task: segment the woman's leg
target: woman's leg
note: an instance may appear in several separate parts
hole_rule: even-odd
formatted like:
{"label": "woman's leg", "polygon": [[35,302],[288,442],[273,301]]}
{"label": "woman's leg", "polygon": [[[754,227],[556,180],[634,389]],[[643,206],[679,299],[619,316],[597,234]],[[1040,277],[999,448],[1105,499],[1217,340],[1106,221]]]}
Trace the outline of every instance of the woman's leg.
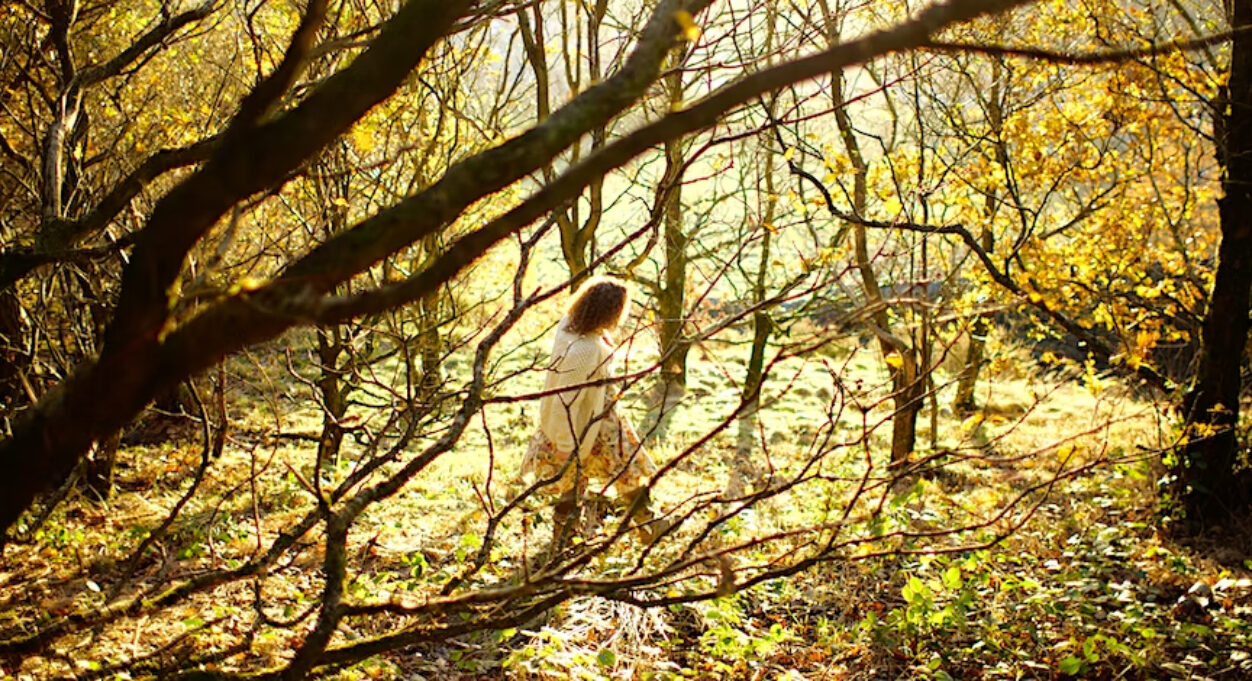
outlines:
{"label": "woman's leg", "polygon": [[560,478],[540,489],[541,493],[562,496],[585,489],[585,484],[578,484],[586,478],[579,461],[568,461],[569,455],[558,451],[555,446],[541,431],[537,431],[532,437],[522,461],[521,473],[532,476],[537,480],[550,479],[560,474]]}
{"label": "woman's leg", "polygon": [[[649,478],[659,469],[642,444],[634,429],[612,409],[606,416],[601,428],[599,437],[590,457],[589,466],[592,470],[591,476],[610,482],[616,493],[615,506],[630,514],[635,523],[641,526],[650,526],[655,516],[651,508],[650,491],[646,484]],[[648,532],[646,540],[650,540],[652,532]]]}
{"label": "woman's leg", "polygon": [[585,494],[585,477],[580,469],[579,461],[569,461],[567,466],[568,455],[564,455],[558,451],[553,443],[541,432],[537,432],[532,437],[522,463],[522,473],[533,476],[537,479],[549,479],[561,474],[560,478],[548,486],[541,488],[541,493],[556,495],[553,512],[554,533],[560,533],[577,522],[579,513],[580,500]]}

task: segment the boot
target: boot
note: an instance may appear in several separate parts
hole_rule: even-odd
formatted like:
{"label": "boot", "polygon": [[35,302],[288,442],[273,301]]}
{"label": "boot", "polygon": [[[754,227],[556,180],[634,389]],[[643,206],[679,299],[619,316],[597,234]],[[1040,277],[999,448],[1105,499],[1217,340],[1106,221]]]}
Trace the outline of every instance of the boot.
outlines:
{"label": "boot", "polygon": [[630,490],[618,496],[615,504],[620,511],[631,514],[632,519],[641,524],[648,522],[655,517],[650,507],[650,489],[645,486]]}
{"label": "boot", "polygon": [[673,527],[673,522],[664,518],[657,518],[650,505],[650,489],[646,487],[639,487],[620,495],[618,499],[618,508],[624,512],[630,514],[631,518],[636,524],[641,539],[644,544],[650,544],[659,536]]}
{"label": "boot", "polygon": [[566,535],[578,524],[581,509],[574,492],[570,491],[563,494],[558,498],[554,506],[553,517],[553,533],[554,537]]}

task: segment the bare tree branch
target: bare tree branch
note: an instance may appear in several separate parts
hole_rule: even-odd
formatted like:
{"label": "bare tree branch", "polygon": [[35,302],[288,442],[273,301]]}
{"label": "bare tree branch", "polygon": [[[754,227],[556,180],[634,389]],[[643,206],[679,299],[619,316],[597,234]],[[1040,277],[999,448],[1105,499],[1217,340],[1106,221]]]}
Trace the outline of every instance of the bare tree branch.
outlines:
{"label": "bare tree branch", "polygon": [[1085,53],[1071,53],[1037,48],[938,41],[929,41],[919,47],[924,50],[949,53],[954,52],[974,53],[989,56],[1010,56],[1068,65],[1094,65],[1133,61],[1147,57],[1203,49],[1230,41],[1239,35],[1252,31],[1252,26],[1243,26],[1233,29],[1197,38],[1178,40],[1136,48]]}

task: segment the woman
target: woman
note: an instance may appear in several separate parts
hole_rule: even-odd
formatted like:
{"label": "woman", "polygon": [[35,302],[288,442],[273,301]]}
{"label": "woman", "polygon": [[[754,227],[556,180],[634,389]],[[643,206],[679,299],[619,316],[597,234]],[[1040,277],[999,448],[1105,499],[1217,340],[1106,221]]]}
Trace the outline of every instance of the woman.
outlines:
{"label": "woman", "polygon": [[548,488],[560,494],[556,507],[557,524],[565,522],[576,512],[577,500],[585,495],[590,478],[615,487],[621,505],[634,508],[637,521],[650,520],[644,483],[657,469],[631,426],[620,418],[615,407],[617,388],[601,381],[611,376],[612,340],[608,333],[616,329],[628,311],[628,291],[622,283],[608,278],[593,278],[578,289],[558,326],[546,379],[545,393],[569,386],[568,390],[553,392],[541,398],[537,432],[533,435],[522,464],[522,472],[543,479],[560,477]]}

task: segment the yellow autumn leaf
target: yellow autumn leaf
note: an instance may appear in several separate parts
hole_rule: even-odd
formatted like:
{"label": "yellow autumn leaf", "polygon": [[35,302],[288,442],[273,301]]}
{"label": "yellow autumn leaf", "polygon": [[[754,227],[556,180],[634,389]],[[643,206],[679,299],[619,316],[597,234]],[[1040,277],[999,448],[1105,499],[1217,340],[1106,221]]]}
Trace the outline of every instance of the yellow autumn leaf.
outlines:
{"label": "yellow autumn leaf", "polygon": [[1090,394],[1094,395],[1098,395],[1103,392],[1106,387],[1108,382],[1097,375],[1094,371],[1088,370],[1082,377],[1083,384]]}
{"label": "yellow autumn leaf", "polygon": [[228,291],[229,295],[237,295],[242,293],[246,293],[254,291],[260,288],[265,284],[264,280],[257,278],[248,276],[241,279],[230,287]]}
{"label": "yellow autumn leaf", "polygon": [[1160,332],[1156,330],[1140,330],[1136,332],[1135,341],[1135,347],[1145,352],[1155,347],[1161,336]]}
{"label": "yellow autumn leaf", "polygon": [[674,13],[674,19],[681,29],[681,33],[684,39],[689,42],[693,42],[699,38],[701,34],[701,30],[694,20],[690,12],[684,10],[680,10]]}
{"label": "yellow autumn leaf", "polygon": [[963,433],[967,433],[971,432],[980,426],[984,420],[984,415],[981,413],[975,413],[964,420],[961,425],[960,428]]}
{"label": "yellow autumn leaf", "polygon": [[1057,449],[1057,460],[1063,463],[1069,460],[1077,450],[1077,446],[1071,442],[1063,445]]}
{"label": "yellow autumn leaf", "polygon": [[361,124],[351,130],[351,136],[352,142],[356,149],[363,153],[367,153],[373,150],[377,146],[374,135]]}

